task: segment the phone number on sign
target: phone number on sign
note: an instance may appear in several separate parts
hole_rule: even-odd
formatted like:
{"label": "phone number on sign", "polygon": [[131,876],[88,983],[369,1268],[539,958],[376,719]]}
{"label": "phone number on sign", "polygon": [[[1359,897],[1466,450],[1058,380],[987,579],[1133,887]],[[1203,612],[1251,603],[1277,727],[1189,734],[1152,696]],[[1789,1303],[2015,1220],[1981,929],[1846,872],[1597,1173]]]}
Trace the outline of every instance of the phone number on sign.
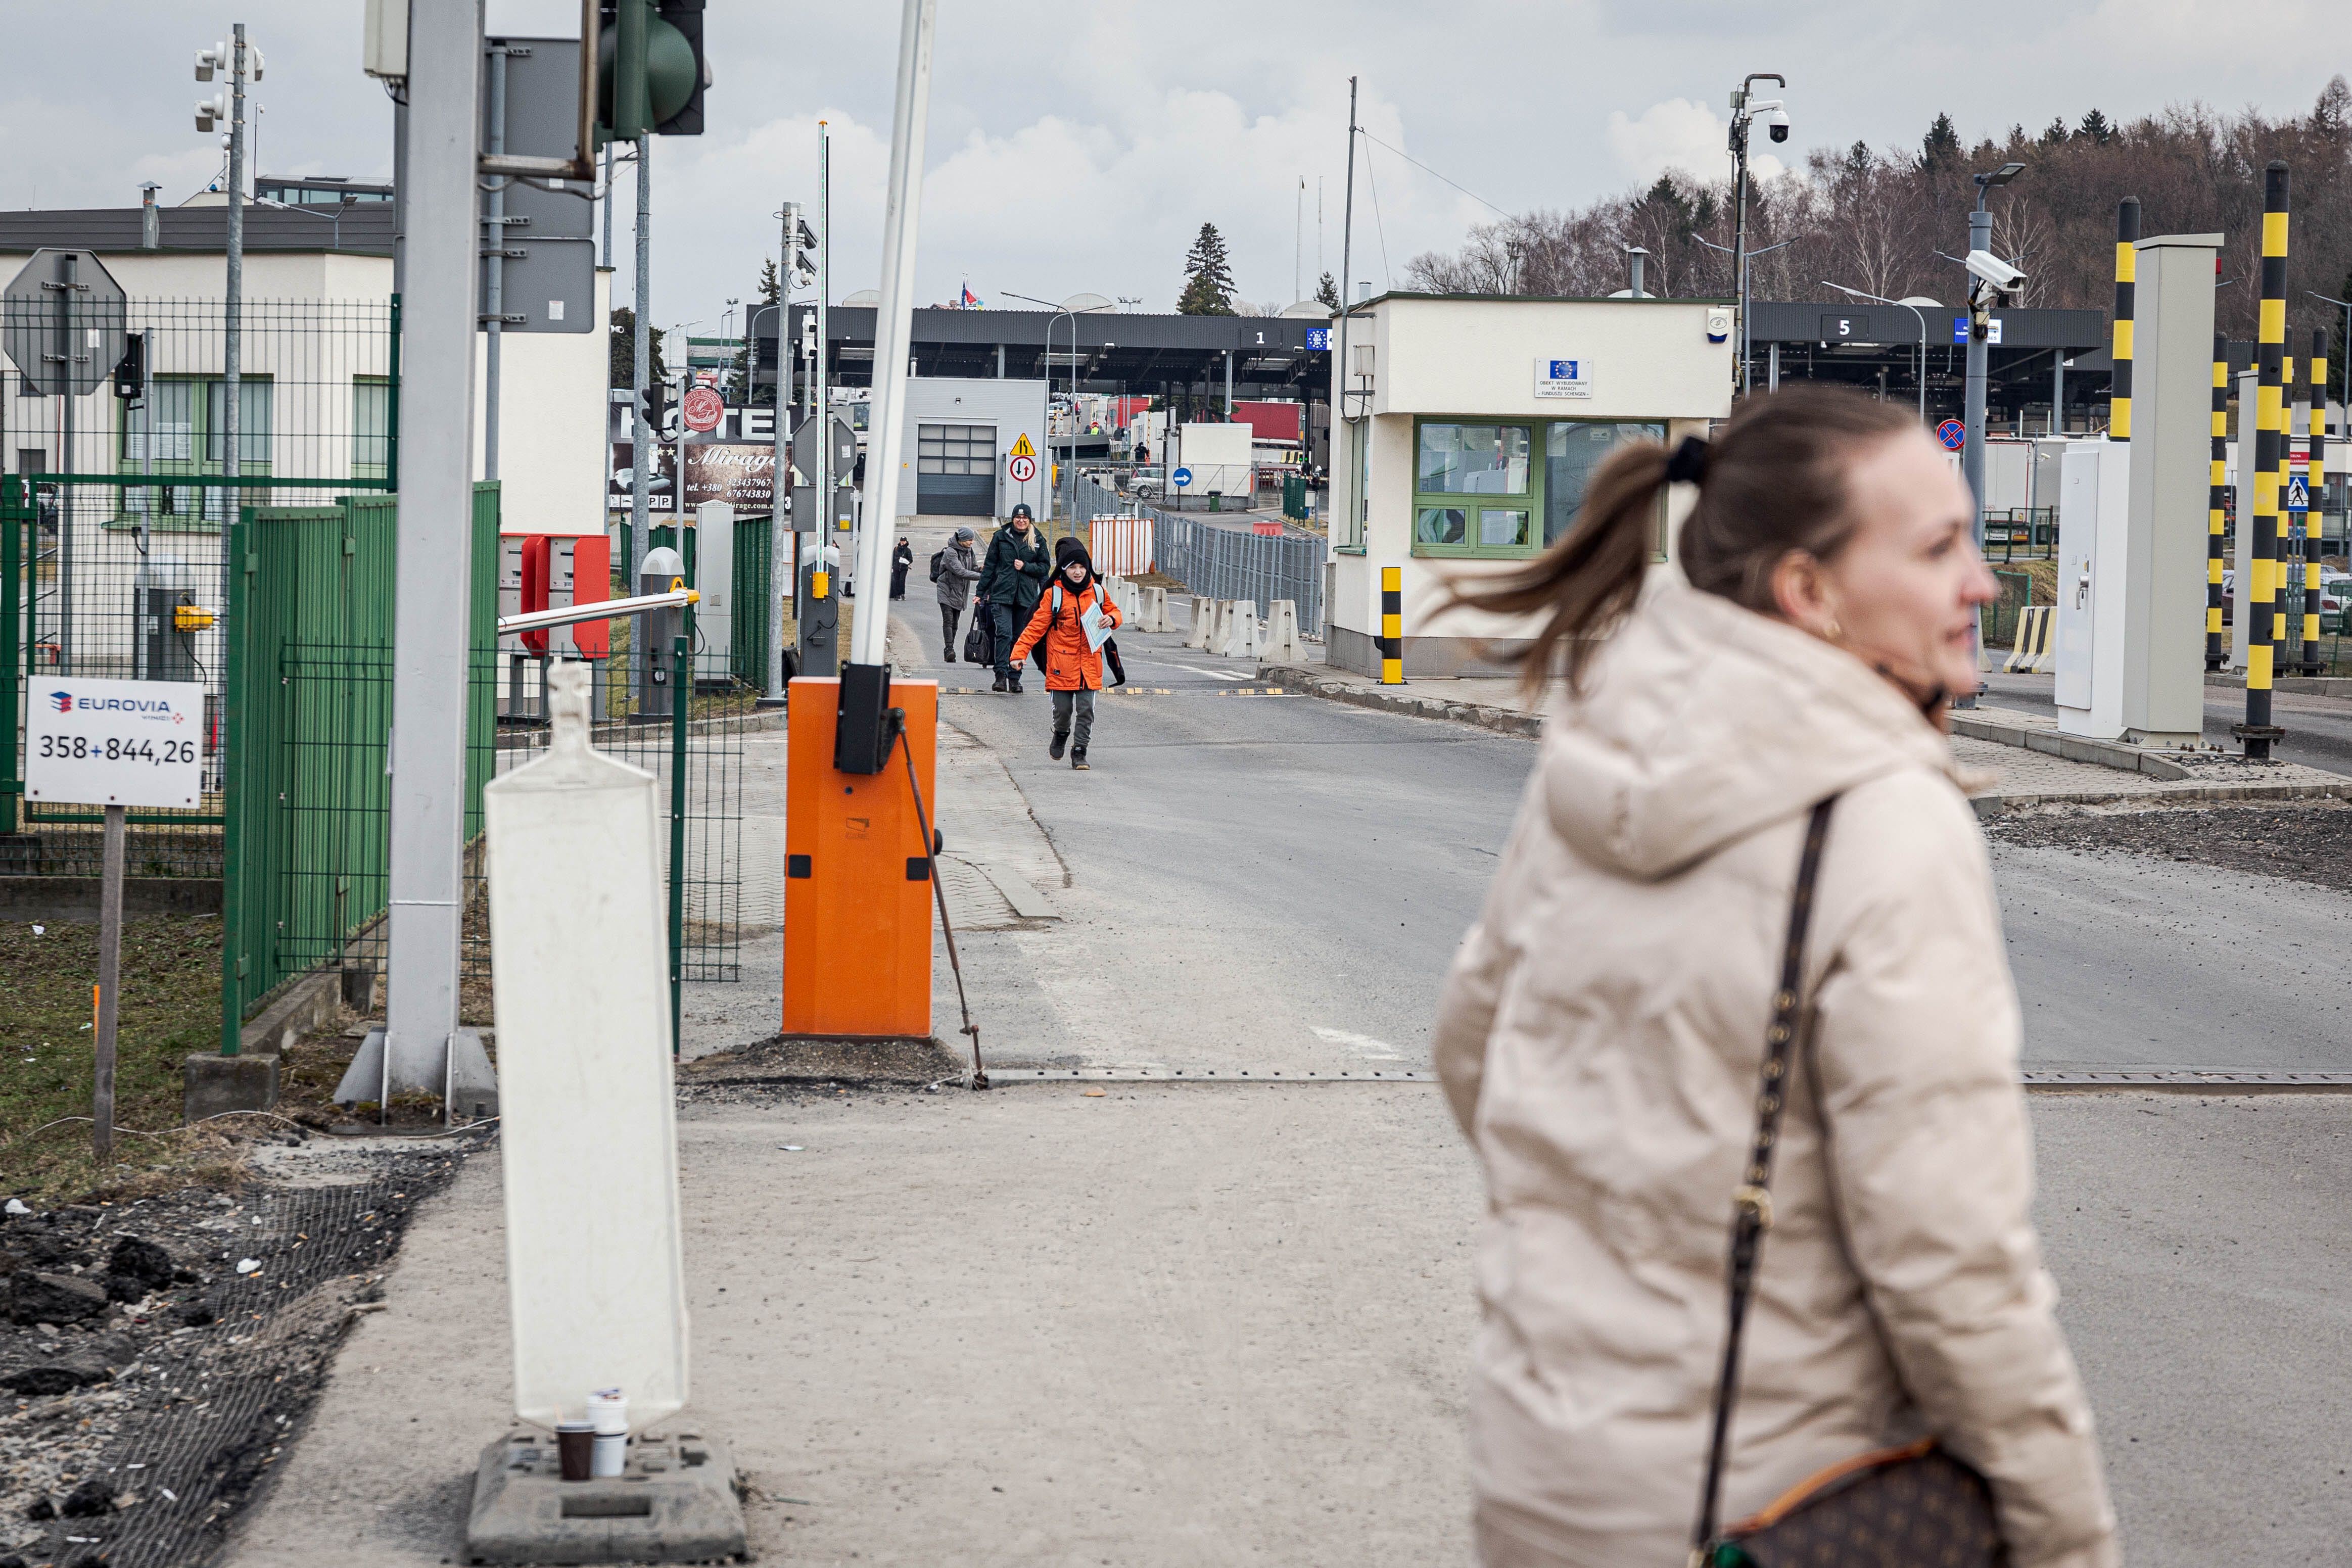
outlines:
{"label": "phone number on sign", "polygon": [[155,765],[194,762],[198,759],[195,741],[165,740],[159,750],[155,742],[107,737],[102,744],[85,737],[40,736],[39,756],[44,758],[103,759],[110,761],[142,761]]}

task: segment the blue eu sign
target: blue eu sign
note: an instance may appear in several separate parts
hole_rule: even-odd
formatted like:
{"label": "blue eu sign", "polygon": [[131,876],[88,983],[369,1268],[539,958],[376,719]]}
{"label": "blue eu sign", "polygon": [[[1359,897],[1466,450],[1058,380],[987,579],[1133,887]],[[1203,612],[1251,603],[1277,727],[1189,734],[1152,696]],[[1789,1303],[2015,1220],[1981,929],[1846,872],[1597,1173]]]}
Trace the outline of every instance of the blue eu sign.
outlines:
{"label": "blue eu sign", "polygon": [[1328,328],[1311,328],[1306,329],[1306,348],[1311,351],[1329,351],[1331,345],[1331,329]]}
{"label": "blue eu sign", "polygon": [[1549,363],[1549,378],[1555,381],[1572,382],[1580,379],[1578,372],[1578,361],[1570,360],[1551,360]]}

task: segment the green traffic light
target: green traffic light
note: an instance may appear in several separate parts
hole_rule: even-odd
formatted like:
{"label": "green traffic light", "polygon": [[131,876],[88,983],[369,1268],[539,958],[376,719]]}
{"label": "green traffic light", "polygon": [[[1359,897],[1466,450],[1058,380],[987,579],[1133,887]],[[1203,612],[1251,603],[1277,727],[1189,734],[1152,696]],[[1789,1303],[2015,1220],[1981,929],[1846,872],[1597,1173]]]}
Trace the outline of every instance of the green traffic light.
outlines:
{"label": "green traffic light", "polygon": [[613,26],[604,30],[599,41],[599,142],[634,140],[656,131],[688,105],[698,83],[699,68],[693,46],[682,31],[656,14],[652,0],[621,0]]}

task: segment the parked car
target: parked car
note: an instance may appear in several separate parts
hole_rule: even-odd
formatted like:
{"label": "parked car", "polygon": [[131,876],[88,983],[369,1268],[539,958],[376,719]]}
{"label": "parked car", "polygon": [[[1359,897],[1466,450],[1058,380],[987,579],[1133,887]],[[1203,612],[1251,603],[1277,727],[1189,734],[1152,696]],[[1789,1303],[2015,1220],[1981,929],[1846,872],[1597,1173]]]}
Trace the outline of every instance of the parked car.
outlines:
{"label": "parked car", "polygon": [[[2352,626],[2347,626],[2346,611],[2352,606],[2352,573],[2324,568],[2321,579],[2320,625],[2323,633],[2341,635],[2352,631]],[[2222,577],[2222,618],[2225,627],[2234,623],[2235,568],[2225,569]],[[2300,588],[2292,589],[2288,601],[2289,612],[2300,616]]]}

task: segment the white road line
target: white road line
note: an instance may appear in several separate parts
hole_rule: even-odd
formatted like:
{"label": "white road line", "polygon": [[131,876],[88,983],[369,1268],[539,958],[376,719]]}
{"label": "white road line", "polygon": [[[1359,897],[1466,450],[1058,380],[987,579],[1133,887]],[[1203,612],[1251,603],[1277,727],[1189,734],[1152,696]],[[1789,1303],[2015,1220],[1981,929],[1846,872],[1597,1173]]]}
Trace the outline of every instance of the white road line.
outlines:
{"label": "white road line", "polygon": [[1311,1031],[1320,1039],[1329,1043],[1349,1047],[1367,1061],[1402,1061],[1404,1057],[1389,1043],[1370,1036],[1316,1025]]}
{"label": "white road line", "polygon": [[1169,662],[1176,667],[1207,674],[1221,680],[1238,682],[1253,678],[1249,675],[1171,661]]}

